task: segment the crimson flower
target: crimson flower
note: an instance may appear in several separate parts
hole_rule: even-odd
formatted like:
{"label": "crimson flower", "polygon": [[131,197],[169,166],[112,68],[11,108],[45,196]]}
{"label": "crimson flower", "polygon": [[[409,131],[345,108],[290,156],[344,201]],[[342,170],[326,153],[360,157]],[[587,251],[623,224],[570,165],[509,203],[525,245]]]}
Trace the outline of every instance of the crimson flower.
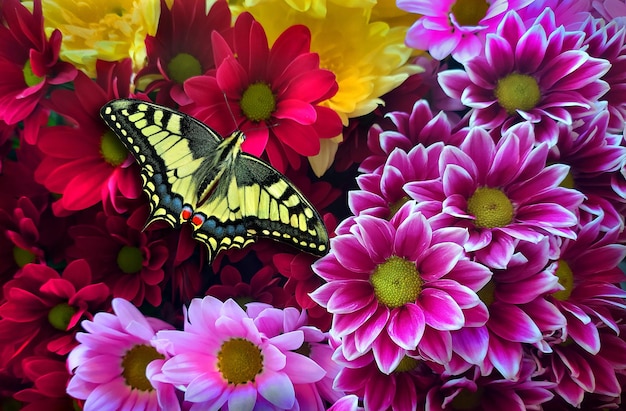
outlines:
{"label": "crimson flower", "polygon": [[278,37],[270,50],[263,27],[247,13],[242,13],[234,24],[234,40],[232,49],[224,37],[216,32],[211,33],[214,57],[217,67],[214,76],[205,75],[188,79],[184,85],[184,90],[193,103],[185,108],[189,113],[198,118],[222,134],[226,134],[233,129],[232,117],[235,117],[235,126],[244,131],[247,137],[243,145],[243,150],[259,157],[265,150],[271,164],[279,170],[285,172],[288,162],[293,168],[298,168],[301,156],[314,156],[320,151],[320,139],[335,137],[341,133],[342,125],[340,118],[333,110],[318,104],[333,96],[338,88],[334,74],[330,71],[319,68],[319,56],[309,51],[311,36],[307,27],[299,25],[290,27]]}

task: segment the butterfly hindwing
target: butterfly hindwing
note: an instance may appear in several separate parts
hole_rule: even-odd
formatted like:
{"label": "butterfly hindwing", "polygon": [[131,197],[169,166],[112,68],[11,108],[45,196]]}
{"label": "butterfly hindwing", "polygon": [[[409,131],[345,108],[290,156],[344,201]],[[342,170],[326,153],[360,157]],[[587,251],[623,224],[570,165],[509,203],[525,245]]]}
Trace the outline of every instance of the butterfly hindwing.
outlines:
{"label": "butterfly hindwing", "polygon": [[220,140],[219,135],[200,122],[191,117],[167,108],[137,100],[115,100],[104,106],[101,111],[102,117],[136,159],[141,167],[141,174],[144,190],[148,195],[151,211],[147,225],[156,220],[164,220],[173,226],[177,226],[183,205],[198,195],[199,188],[197,175],[206,165],[208,157],[212,156]]}

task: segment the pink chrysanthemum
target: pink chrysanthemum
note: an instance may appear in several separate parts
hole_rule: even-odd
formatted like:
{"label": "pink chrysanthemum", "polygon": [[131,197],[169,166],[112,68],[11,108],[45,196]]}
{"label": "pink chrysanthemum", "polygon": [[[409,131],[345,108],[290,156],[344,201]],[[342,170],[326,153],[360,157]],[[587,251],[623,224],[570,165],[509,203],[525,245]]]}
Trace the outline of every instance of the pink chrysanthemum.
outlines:
{"label": "pink chrysanthemum", "polygon": [[[318,104],[335,94],[338,88],[333,72],[319,68],[319,56],[309,51],[310,33],[306,27],[299,25],[291,27],[278,37],[270,50],[263,28],[246,12],[238,17],[234,27],[234,45],[232,49],[221,35],[213,31],[212,42],[217,69],[214,76],[197,76],[186,81],[183,88],[193,102],[186,110],[224,135],[232,131],[236,127],[244,131],[247,137],[242,149],[258,157],[266,150],[271,165],[284,172],[289,164],[294,168],[299,168],[300,156],[314,156],[320,151],[320,139],[335,137],[341,133],[342,125],[340,118],[333,110]],[[231,121],[234,114],[235,124]]]}
{"label": "pink chrysanthemum", "polygon": [[587,114],[608,90],[607,82],[600,80],[611,67],[607,60],[590,57],[583,49],[583,32],[570,32],[555,26],[553,12],[547,8],[527,30],[517,12],[509,12],[499,26],[496,32],[487,36],[485,52],[467,63],[464,70],[449,70],[439,74],[440,84],[450,96],[458,99],[471,108],[470,124],[492,129],[501,127],[506,130],[518,122],[530,122],[535,129],[535,137],[538,142],[547,142],[552,146],[558,133],[557,123],[571,125],[574,119]]}
{"label": "pink chrysanthemum", "polygon": [[168,357],[165,351],[154,347],[154,341],[157,331],[172,328],[169,324],[155,318],[144,317],[131,303],[122,299],[113,299],[112,304],[114,313],[97,313],[91,321],[83,321],[82,325],[86,332],[77,334],[76,338],[79,344],[69,355],[67,365],[72,375],[66,391],[75,398],[85,400],[83,411],[93,411],[107,409],[132,409],[138,411],[149,411],[163,409],[176,411],[181,409],[174,387],[166,383],[159,382],[155,378],[164,362]]}
{"label": "pink chrysanthemum", "polygon": [[398,0],[397,4],[400,9],[422,15],[408,31],[406,41],[409,46],[419,50],[427,50],[436,60],[442,60],[449,55],[458,61],[465,62],[480,53],[484,42],[485,35],[494,31],[507,11],[520,9],[531,3],[531,0],[463,0],[459,1],[447,0],[434,2],[426,0]]}
{"label": "pink chrysanthemum", "polygon": [[462,246],[467,240],[467,231],[450,227],[434,231],[425,217],[417,211],[415,203],[411,202],[404,205],[389,221],[366,215],[356,217],[350,232],[331,239],[331,253],[317,261],[314,266],[315,272],[327,282],[310,296],[334,315],[330,334],[342,340],[343,355],[350,361],[364,355],[371,350],[378,366],[385,373],[393,372],[408,351],[441,343],[438,338],[427,338],[429,332],[445,334],[463,327],[483,325],[487,319],[486,308],[475,293],[489,281],[491,273],[487,268],[467,259]]}
{"label": "pink chrysanthemum", "polygon": [[[58,85],[69,82],[76,76],[77,70],[71,64],[59,61],[59,53],[61,45],[61,32],[55,29],[48,40],[44,31],[41,0],[34,0],[32,14],[19,0],[4,0],[1,4],[0,21],[0,79],[0,119],[9,124],[15,124],[26,119],[26,140],[33,145],[36,141],[38,125],[47,117],[47,113],[41,109],[40,104],[52,85]],[[30,126],[31,121],[35,127]]]}
{"label": "pink chrysanthemum", "polygon": [[91,267],[96,280],[105,282],[110,288],[113,296],[126,299],[138,306],[146,302],[156,306],[160,305],[162,301],[161,285],[164,279],[164,265],[168,258],[169,252],[164,240],[152,231],[143,232],[138,229],[130,227],[126,218],[117,215],[107,216],[101,212],[94,217],[92,224],[78,224],[70,227],[69,232],[75,243],[67,250],[68,257],[72,259],[85,259]]}
{"label": "pink chrysanthemum", "polygon": [[140,84],[145,81],[142,77],[147,76],[146,80],[153,80],[146,87],[146,95],[156,90],[155,102],[165,105],[182,104],[190,103],[182,87],[185,80],[191,77],[201,75],[215,68],[211,42],[206,40],[214,30],[224,35],[230,30],[231,16],[227,1],[215,1],[207,14],[205,10],[207,5],[205,0],[174,1],[169,8],[164,0],[161,1],[159,24],[155,35],[146,37],[145,43],[148,63],[137,75],[137,80]]}
{"label": "pink chrysanthemum", "polygon": [[71,125],[60,125],[44,128],[39,135],[38,147],[44,154],[42,161],[35,173],[35,178],[49,190],[63,196],[52,205],[56,214],[65,214],[73,211],[85,209],[98,203],[112,193],[112,187],[121,191],[129,198],[139,198],[141,194],[141,187],[136,169],[130,166],[134,164],[126,150],[115,134],[107,128],[99,115],[100,108],[112,99],[128,97],[132,72],[130,59],[118,63],[109,63],[101,62],[97,64],[98,78],[94,81],[81,72],[74,82],[75,90],[56,89],[50,97],[53,110],[67,118]]}
{"label": "pink chrysanthemum", "polygon": [[[296,402],[294,384],[305,384],[317,382],[326,374],[314,361],[293,351],[300,348],[304,341],[304,331],[298,330],[275,334],[272,327],[276,324],[277,311],[269,311],[264,314],[258,313],[257,319],[251,318],[232,298],[224,302],[210,296],[201,299],[193,299],[185,315],[184,331],[160,331],[157,336],[159,343],[168,349],[172,356],[163,366],[161,380],[182,387],[185,393],[185,401],[191,403],[191,411],[215,409],[225,406],[230,410],[251,411],[255,409],[280,410],[292,408]],[[269,316],[264,321],[263,315]]]}
{"label": "pink chrysanthemum", "polygon": [[420,203],[439,204],[440,214],[436,219],[436,224],[443,227],[458,226],[468,228],[470,236],[465,246],[466,251],[473,252],[479,261],[493,268],[505,268],[511,258],[517,239],[537,243],[546,235],[570,238],[575,238],[574,228],[578,221],[576,212],[583,199],[581,192],[557,186],[566,178],[568,167],[561,164],[546,166],[548,148],[546,143],[535,146],[533,130],[528,123],[513,126],[496,144],[487,132],[479,128],[472,128],[460,147],[445,146],[439,160],[439,178],[431,180],[410,182],[404,186],[409,195]]}

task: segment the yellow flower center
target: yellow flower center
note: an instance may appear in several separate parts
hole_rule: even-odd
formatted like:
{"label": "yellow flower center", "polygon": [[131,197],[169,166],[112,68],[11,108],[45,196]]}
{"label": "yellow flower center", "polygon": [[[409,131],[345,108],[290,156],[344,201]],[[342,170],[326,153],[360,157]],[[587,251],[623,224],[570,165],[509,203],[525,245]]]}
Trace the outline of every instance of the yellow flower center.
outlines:
{"label": "yellow flower center", "polygon": [[572,271],[568,263],[561,259],[558,262],[558,267],[555,273],[559,280],[559,284],[563,286],[565,290],[560,290],[552,294],[554,298],[558,300],[563,301],[567,300],[570,296],[573,290],[574,286],[574,276]]}
{"label": "yellow flower center", "polygon": [[48,316],[48,321],[54,328],[62,331],[66,331],[70,321],[76,310],[67,303],[62,303],[55,306],[49,311]]}
{"label": "yellow flower center", "polygon": [[414,263],[397,256],[392,256],[377,267],[374,272],[370,277],[370,282],[373,286],[375,295],[379,302],[391,308],[401,307],[407,303],[416,301],[420,293],[421,289],[422,281]]}
{"label": "yellow flower center", "polygon": [[501,190],[487,187],[479,187],[468,200],[468,212],[476,218],[474,222],[476,227],[485,228],[503,227],[511,223],[513,219],[514,210],[511,202],[505,194]]}
{"label": "yellow flower center", "polygon": [[457,22],[461,26],[477,26],[483,17],[484,18],[489,8],[489,4],[483,0],[458,0],[451,7],[450,11],[454,16]]}
{"label": "yellow flower center", "polygon": [[496,285],[494,281],[490,280],[484,287],[477,292],[477,294],[482,302],[486,305],[489,306],[492,304],[495,298],[494,296]]}
{"label": "yellow flower center", "polygon": [[269,119],[276,107],[276,101],[271,89],[266,83],[260,82],[250,85],[243,93],[240,103],[241,108],[244,114],[249,120],[257,122]]}
{"label": "yellow flower center", "polygon": [[124,377],[126,384],[132,388],[144,391],[153,391],[154,389],[146,375],[146,368],[151,362],[157,359],[164,359],[164,356],[157,352],[155,348],[148,345],[140,344],[142,345],[136,345],[125,354],[122,360],[122,366],[123,370],[122,375]]}
{"label": "yellow flower center", "polygon": [[167,72],[171,79],[172,79],[181,85],[184,81],[191,77],[197,76],[202,74],[202,68],[200,63],[193,55],[186,53],[178,53],[167,65]]}
{"label": "yellow flower center", "polygon": [[456,410],[460,411],[467,410],[473,410],[478,408],[482,403],[484,388],[479,386],[476,391],[471,391],[466,388],[463,389],[456,395],[451,403],[452,410]]}
{"label": "yellow flower center", "polygon": [[408,356],[404,356],[398,365],[393,371],[395,373],[399,373],[406,372],[414,370],[417,366],[419,361],[414,358]]}
{"label": "yellow flower center", "polygon": [[125,273],[130,274],[138,272],[142,269],[143,265],[143,255],[140,249],[136,247],[128,246],[123,246],[118,253],[117,260],[118,267]]}
{"label": "yellow flower center", "polygon": [[42,77],[38,76],[33,73],[31,64],[30,60],[27,60],[24,66],[23,71],[24,79],[27,86],[31,87],[36,85],[40,83],[44,80],[44,77]]}
{"label": "yellow flower center", "polygon": [[255,377],[262,371],[262,367],[263,357],[259,348],[254,344],[246,339],[238,338],[234,338],[223,343],[217,357],[218,359],[217,366],[223,377],[229,384],[242,384],[254,381]]}
{"label": "yellow flower center", "polygon": [[111,131],[106,131],[102,136],[100,148],[100,152],[104,160],[112,166],[116,167],[122,164],[126,158],[128,154],[127,150],[116,135]]}
{"label": "yellow flower center", "polygon": [[25,266],[27,264],[31,263],[35,261],[35,254],[29,251],[16,246],[13,249],[13,257],[15,262],[20,268]]}
{"label": "yellow flower center", "polygon": [[541,98],[541,93],[537,81],[532,76],[516,73],[512,73],[499,80],[495,89],[495,95],[500,105],[511,115],[515,114],[517,110],[528,111],[534,108],[539,102]]}
{"label": "yellow flower center", "polygon": [[389,205],[389,209],[390,209],[388,220],[390,220],[406,202],[407,202],[411,199],[407,196],[403,196],[402,198],[395,202]]}
{"label": "yellow flower center", "polygon": [[573,175],[572,177],[571,169],[570,169],[565,178],[560,184],[561,187],[572,189],[575,189],[576,184]]}

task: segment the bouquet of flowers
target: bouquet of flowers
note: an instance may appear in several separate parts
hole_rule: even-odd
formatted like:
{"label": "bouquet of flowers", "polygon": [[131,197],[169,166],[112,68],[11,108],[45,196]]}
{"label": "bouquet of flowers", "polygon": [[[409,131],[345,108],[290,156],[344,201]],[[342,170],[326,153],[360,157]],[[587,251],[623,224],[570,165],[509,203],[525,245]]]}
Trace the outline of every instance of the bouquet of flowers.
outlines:
{"label": "bouquet of flowers", "polygon": [[[334,0],[118,0],[112,1],[0,0],[0,410],[335,410],[519,410],[620,409],[626,378],[626,296],[620,264],[626,256],[626,138],[626,3],[622,0],[357,0],[345,2]],[[102,107],[113,99],[145,100],[190,115],[225,137],[239,129],[247,135],[241,149],[278,169],[315,206],[331,238],[328,253],[319,257],[267,238],[208,257],[205,245],[194,240],[191,225],[146,224],[151,212],[140,165],[99,115]]]}

